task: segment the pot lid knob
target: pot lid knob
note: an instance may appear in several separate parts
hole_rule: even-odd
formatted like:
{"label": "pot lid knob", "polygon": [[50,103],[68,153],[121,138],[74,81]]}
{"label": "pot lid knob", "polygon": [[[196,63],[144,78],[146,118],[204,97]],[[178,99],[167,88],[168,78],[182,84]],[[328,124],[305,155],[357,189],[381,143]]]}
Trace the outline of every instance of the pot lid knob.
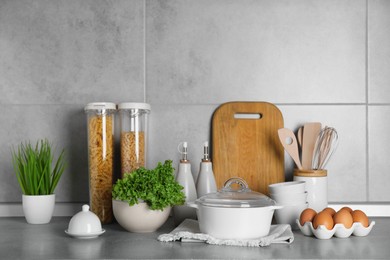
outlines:
{"label": "pot lid knob", "polygon": [[[224,191],[230,191],[243,192],[247,192],[249,189],[249,187],[247,183],[244,179],[237,177],[233,177],[224,182],[224,187],[221,189]],[[234,184],[236,184],[240,185],[240,187],[239,189],[235,189],[231,186]]]}

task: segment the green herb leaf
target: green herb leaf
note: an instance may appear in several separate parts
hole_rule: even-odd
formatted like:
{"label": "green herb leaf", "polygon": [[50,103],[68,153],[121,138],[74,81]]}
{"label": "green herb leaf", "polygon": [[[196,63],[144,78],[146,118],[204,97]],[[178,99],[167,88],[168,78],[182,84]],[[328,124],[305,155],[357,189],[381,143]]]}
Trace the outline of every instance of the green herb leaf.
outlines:
{"label": "green herb leaf", "polygon": [[141,200],[147,203],[151,210],[162,210],[168,206],[181,205],[185,203],[185,194],[182,192],[183,188],[174,178],[174,170],[171,160],[166,160],[163,165],[160,161],[156,168],[149,170],[143,167],[139,168],[131,173],[126,173],[122,179],[118,179],[116,183],[113,185],[112,194],[113,199],[124,201],[128,202],[130,206],[137,204]]}

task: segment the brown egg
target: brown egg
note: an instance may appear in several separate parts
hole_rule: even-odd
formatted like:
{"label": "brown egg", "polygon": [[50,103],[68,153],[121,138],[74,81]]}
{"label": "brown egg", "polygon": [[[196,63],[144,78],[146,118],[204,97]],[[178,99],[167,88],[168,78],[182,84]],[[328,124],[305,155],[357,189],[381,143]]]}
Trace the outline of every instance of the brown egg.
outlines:
{"label": "brown egg", "polygon": [[334,215],[336,212],[333,208],[329,207],[326,208],[322,211],[324,211],[328,212],[331,216],[335,216]]}
{"label": "brown egg", "polygon": [[314,229],[317,229],[319,225],[323,225],[329,230],[333,229],[334,223],[332,216],[329,213],[325,211],[322,211],[316,215],[313,220],[313,225]]}
{"label": "brown egg", "polygon": [[367,216],[363,211],[359,210],[354,210],[351,215],[352,215],[353,221],[354,222],[360,222],[364,227],[368,227],[369,225],[369,220]]}
{"label": "brown egg", "polygon": [[306,208],[308,209],[303,210],[300,215],[300,223],[302,227],[306,222],[312,222],[314,217],[316,216],[317,212],[314,210],[310,208]]}
{"label": "brown egg", "polygon": [[346,210],[350,213],[352,213],[353,210],[349,207],[345,206],[346,207],[342,207],[339,211],[344,210]]}
{"label": "brown egg", "polygon": [[348,212],[348,210],[340,210],[333,216],[334,224],[342,224],[348,229],[352,227],[353,222],[353,218],[351,214],[351,213]]}

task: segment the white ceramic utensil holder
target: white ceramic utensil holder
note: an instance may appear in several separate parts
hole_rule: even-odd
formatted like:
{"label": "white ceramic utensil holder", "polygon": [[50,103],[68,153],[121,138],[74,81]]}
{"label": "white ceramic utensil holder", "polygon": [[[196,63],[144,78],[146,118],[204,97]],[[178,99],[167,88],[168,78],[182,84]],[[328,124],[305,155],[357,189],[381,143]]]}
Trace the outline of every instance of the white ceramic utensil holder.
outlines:
{"label": "white ceramic utensil holder", "polygon": [[327,170],[304,170],[294,169],[294,181],[306,181],[305,189],[308,193],[307,197],[308,207],[313,209],[318,212],[322,211],[322,210],[328,206],[327,189],[328,189],[327,184]]}

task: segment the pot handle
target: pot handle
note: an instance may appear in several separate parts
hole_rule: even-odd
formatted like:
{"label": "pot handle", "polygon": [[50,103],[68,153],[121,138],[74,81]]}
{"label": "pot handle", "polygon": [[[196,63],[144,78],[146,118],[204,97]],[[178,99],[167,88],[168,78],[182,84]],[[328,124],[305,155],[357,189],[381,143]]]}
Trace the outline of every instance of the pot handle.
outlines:
{"label": "pot handle", "polygon": [[199,205],[194,202],[186,202],[186,206],[198,209],[199,207]]}

